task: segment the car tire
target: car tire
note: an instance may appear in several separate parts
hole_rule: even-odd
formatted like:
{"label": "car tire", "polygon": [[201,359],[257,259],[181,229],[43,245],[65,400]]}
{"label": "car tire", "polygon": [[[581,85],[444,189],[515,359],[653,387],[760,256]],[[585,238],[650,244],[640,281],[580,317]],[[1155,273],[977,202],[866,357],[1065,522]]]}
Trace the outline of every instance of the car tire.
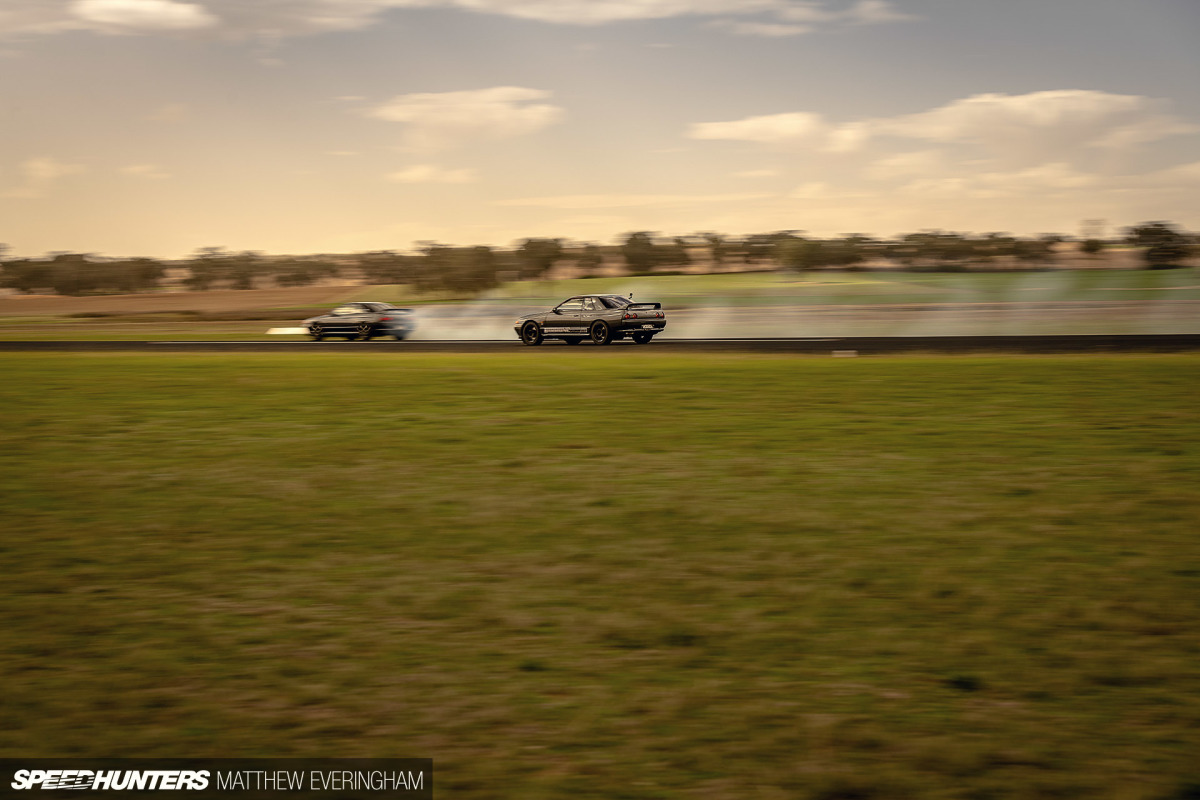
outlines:
{"label": "car tire", "polygon": [[543,334],[539,326],[534,322],[529,322],[522,327],[521,334],[521,338],[524,344],[528,346],[535,346],[540,345],[543,341]]}
{"label": "car tire", "polygon": [[613,341],[613,334],[611,329],[606,322],[598,321],[594,322],[590,329],[590,337],[593,343],[597,345],[607,345]]}
{"label": "car tire", "polygon": [[396,341],[404,341],[407,337],[407,333],[402,332],[392,333],[392,338]]}
{"label": "car tire", "polygon": [[375,336],[374,325],[364,322],[358,324],[356,338],[364,341],[368,341]]}
{"label": "car tire", "polygon": [[579,344],[583,340],[579,337],[567,337],[562,340],[565,344],[574,346]]}
{"label": "car tire", "polygon": [[637,332],[639,333],[633,333],[631,337],[634,342],[638,344],[648,344],[653,338],[653,334]]}
{"label": "car tire", "polygon": [[308,332],[314,341],[322,341],[325,335],[323,327],[320,324],[314,323],[309,326]]}

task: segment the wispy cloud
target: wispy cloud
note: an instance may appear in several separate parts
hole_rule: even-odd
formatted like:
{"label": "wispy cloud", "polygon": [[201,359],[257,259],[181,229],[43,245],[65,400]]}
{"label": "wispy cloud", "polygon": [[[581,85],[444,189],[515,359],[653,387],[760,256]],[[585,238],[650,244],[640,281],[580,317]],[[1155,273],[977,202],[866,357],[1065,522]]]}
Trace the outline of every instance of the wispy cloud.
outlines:
{"label": "wispy cloud", "polygon": [[802,142],[824,136],[828,127],[821,115],[807,112],[790,112],[771,115],[755,116],[733,121],[696,123],[691,128],[688,135],[691,139],[706,140],[733,140],[773,144]]}
{"label": "wispy cloud", "polygon": [[748,117],[732,121],[694,123],[686,133],[692,139],[741,141],[775,145],[793,145],[825,151],[847,153],[862,149],[869,141],[882,138],[919,140],[933,143],[974,145],[993,155],[1007,154],[1028,158],[1052,159],[1082,148],[1121,149],[1184,134],[1200,132],[1200,127],[1169,112],[1163,101],[1147,97],[1088,90],[1052,90],[1019,95],[989,94],[972,95],[920,113],[884,118],[872,118],[836,124],[813,112],[792,112]]}
{"label": "wispy cloud", "polygon": [[218,23],[218,18],[201,5],[170,0],[74,0],[68,7],[69,12],[78,19],[101,31],[115,33],[189,30],[212,27]]}
{"label": "wispy cloud", "polygon": [[26,199],[46,196],[54,185],[64,177],[84,172],[86,168],[81,165],[64,162],[48,156],[30,158],[21,164],[19,170],[23,179],[22,183],[4,193],[5,197]]}
{"label": "wispy cloud", "polygon": [[469,183],[475,181],[475,173],[469,169],[447,169],[434,164],[419,164],[391,173],[386,176],[388,180],[400,183],[427,183],[460,184]]}
{"label": "wispy cloud", "polygon": [[124,174],[138,178],[153,180],[162,180],[172,177],[171,174],[161,167],[154,164],[136,164],[122,167],[120,171]]}
{"label": "wispy cloud", "polygon": [[718,203],[732,203],[763,199],[772,196],[764,193],[727,193],[707,195],[673,194],[589,194],[520,198],[498,201],[496,205],[514,207],[535,207],[561,209],[599,209],[637,207],[683,206]]}
{"label": "wispy cloud", "polygon": [[533,133],[561,121],[565,115],[562,108],[543,101],[550,99],[550,93],[542,90],[510,86],[502,86],[487,89],[438,93],[419,93],[400,95],[370,110],[368,116],[405,124],[405,141],[410,147],[432,150],[458,145],[471,140],[503,138]]}
{"label": "wispy cloud", "polygon": [[106,33],[143,33],[215,30],[225,35],[268,39],[360,29],[375,24],[386,11],[419,8],[447,8],[561,25],[590,26],[619,22],[687,17],[719,19],[722,27],[742,35],[791,36],[834,25],[893,23],[913,18],[887,0],[862,0],[843,10],[832,9],[829,3],[804,0],[273,0],[264,3],[241,0],[207,0],[191,3],[180,0],[78,0],[65,4],[48,0],[5,0],[6,8],[0,15],[0,33],[50,33],[75,29],[89,29]]}

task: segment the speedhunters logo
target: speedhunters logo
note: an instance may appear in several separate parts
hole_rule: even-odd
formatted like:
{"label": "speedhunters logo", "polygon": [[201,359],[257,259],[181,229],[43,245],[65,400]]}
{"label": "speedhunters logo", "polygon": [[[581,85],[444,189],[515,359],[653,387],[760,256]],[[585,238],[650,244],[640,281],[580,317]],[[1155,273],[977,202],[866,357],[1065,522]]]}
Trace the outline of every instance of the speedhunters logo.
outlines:
{"label": "speedhunters logo", "polygon": [[88,770],[23,770],[17,770],[11,783],[12,789],[21,790],[38,788],[50,790],[62,789],[67,790],[87,789],[92,790],[204,790],[209,786],[209,770],[194,771],[190,770],[111,770],[99,773]]}
{"label": "speedhunters logo", "polygon": [[242,798],[382,798],[386,797],[433,798],[433,761],[429,759],[0,759],[0,798],[65,797],[99,797],[114,792],[135,794],[181,793],[190,799],[236,795]]}

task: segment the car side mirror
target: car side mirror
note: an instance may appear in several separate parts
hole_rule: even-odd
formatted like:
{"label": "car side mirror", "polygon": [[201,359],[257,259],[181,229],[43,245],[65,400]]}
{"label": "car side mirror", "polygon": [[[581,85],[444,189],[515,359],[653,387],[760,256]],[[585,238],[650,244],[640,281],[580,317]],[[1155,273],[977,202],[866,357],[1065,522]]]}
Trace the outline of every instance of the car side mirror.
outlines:
{"label": "car side mirror", "polygon": [[556,314],[561,314],[562,310],[561,309],[557,307],[553,309],[553,313]]}

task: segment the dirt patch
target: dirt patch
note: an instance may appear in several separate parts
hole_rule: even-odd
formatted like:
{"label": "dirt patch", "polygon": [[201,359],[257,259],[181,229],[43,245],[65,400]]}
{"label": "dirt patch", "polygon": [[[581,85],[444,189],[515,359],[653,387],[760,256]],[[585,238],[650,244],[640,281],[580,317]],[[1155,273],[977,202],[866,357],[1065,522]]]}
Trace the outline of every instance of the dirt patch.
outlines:
{"label": "dirt patch", "polygon": [[18,315],[25,316],[79,314],[130,314],[164,312],[198,312],[202,314],[225,314],[275,308],[328,307],[361,295],[365,299],[375,299],[378,289],[350,285],[240,290],[218,290],[199,292],[160,292],[141,294],[72,297],[52,295],[11,295],[0,297],[0,315]]}

